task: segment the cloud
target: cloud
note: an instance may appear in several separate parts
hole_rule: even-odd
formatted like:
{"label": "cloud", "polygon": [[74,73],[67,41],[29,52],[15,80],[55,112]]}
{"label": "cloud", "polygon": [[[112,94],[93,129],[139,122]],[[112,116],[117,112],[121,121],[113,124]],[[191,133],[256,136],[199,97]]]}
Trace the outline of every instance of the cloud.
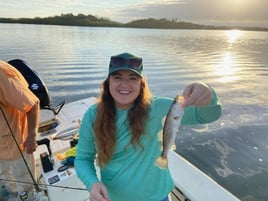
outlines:
{"label": "cloud", "polygon": [[100,17],[108,18],[114,21],[127,22],[138,19],[147,18],[161,18],[174,19],[196,23],[222,25],[257,25],[268,26],[268,13],[266,10],[268,6],[268,0],[182,0],[137,0],[133,1],[117,0],[110,1],[88,0],[33,0],[35,1],[23,0],[18,1],[16,0],[0,0],[0,16],[3,17],[42,17],[52,16],[69,13],[78,14],[91,14]]}
{"label": "cloud", "polygon": [[129,20],[134,18],[135,19],[152,17],[153,18],[164,18],[175,19],[185,21],[189,21],[197,23],[210,24],[224,24],[228,25],[233,24],[237,24],[241,23],[246,25],[259,23],[265,25],[264,22],[268,20],[268,13],[266,10],[268,6],[268,1],[264,0],[226,0],[222,1],[216,0],[186,0],[182,1],[156,1],[144,4],[140,4],[134,7],[130,7],[122,9],[119,11],[117,11],[117,16],[122,18],[122,16],[128,16]]}

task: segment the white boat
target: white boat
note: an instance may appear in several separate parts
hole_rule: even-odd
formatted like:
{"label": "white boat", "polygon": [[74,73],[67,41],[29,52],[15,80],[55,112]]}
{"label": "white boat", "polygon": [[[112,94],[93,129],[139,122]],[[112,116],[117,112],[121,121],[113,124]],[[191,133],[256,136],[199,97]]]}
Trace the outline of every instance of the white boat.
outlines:
{"label": "white boat", "polygon": [[[176,187],[170,196],[172,201],[216,201],[235,201],[240,200],[233,195],[217,183],[211,178],[175,152],[170,150],[168,158],[169,158],[169,167]],[[40,139],[49,137],[51,139],[50,143],[51,149],[53,154],[60,153],[70,149],[70,139],[66,140],[70,135],[70,131],[74,136],[77,131],[79,123],[84,113],[91,104],[94,103],[95,98],[92,97],[65,104],[60,112],[55,117],[51,111],[50,115],[45,111],[41,111],[43,121],[48,122],[48,117],[51,116],[52,121],[58,120],[59,124],[55,129],[49,130],[40,134]],[[46,185],[48,185],[48,194],[50,201],[57,201],[61,200],[70,201],[76,200],[77,201],[82,201],[87,200],[89,196],[88,192],[80,189],[84,189],[83,185],[76,176],[74,168],[70,168],[62,172],[58,172],[59,162],[55,161],[55,168],[51,171],[46,173],[42,173]],[[37,163],[37,167],[41,167],[39,160],[39,155],[48,149],[44,146],[40,146],[35,154]],[[56,177],[60,180],[52,184],[50,184],[48,180],[54,177]],[[53,140],[58,133],[64,140],[59,139]]]}
{"label": "white boat", "polygon": [[[40,176],[38,182],[34,181],[41,189],[45,189],[50,201],[89,201],[89,194],[85,187],[78,178],[73,167],[69,167],[66,169],[58,169],[63,166],[61,162],[55,158],[56,154],[66,154],[71,148],[74,137],[78,135],[78,129],[84,113],[88,108],[95,101],[95,97],[91,97],[65,104],[60,104],[56,109],[52,107],[43,107],[47,109],[41,109],[40,132],[38,138],[39,145],[35,155],[36,171],[35,175]],[[170,151],[168,156],[169,162],[169,166],[174,182],[175,186],[174,190],[169,194],[172,201],[235,201],[239,200],[239,199],[226,190],[211,178],[174,151]],[[11,60],[12,65],[21,69],[30,68],[21,60]],[[31,80],[27,80],[31,86],[34,85],[34,89],[38,88],[37,85],[43,85],[42,81],[35,80],[30,84]],[[29,69],[24,72],[27,77],[31,72],[33,77],[37,75],[33,73]],[[45,97],[45,102],[49,102],[49,98]],[[48,91],[44,88],[45,94]]]}

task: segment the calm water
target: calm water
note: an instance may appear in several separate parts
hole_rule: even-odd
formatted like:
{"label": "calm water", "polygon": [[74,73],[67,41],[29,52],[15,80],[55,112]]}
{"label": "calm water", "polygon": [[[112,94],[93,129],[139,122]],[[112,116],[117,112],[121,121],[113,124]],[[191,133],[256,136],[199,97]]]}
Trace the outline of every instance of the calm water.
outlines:
{"label": "calm water", "polygon": [[97,96],[99,92],[99,85],[106,76],[109,59],[111,55],[127,51],[143,57],[145,70],[152,92],[157,95],[174,97],[177,93],[181,93],[187,84],[197,81],[203,81],[211,84],[216,90],[222,101],[223,107],[223,114],[219,121],[203,126],[196,126],[182,127],[176,139],[177,151],[242,200],[247,201],[268,201],[268,87],[267,83],[268,73],[268,32],[211,31],[201,30],[196,31],[184,30],[133,29],[73,27],[36,25],[0,24],[0,51],[1,59],[6,61],[17,58],[23,59],[31,66],[37,70],[47,85],[54,105],[65,99],[68,102],[90,96]]}

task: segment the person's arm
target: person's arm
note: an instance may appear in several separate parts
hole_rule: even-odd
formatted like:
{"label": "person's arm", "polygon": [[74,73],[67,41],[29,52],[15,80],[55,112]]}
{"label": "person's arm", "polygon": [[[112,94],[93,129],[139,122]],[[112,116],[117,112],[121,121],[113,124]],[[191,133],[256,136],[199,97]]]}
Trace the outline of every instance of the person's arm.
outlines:
{"label": "person's arm", "polygon": [[28,135],[24,143],[24,148],[26,152],[27,153],[29,154],[34,152],[36,150],[37,146],[36,138],[37,138],[39,124],[40,118],[40,112],[39,101],[37,101],[35,105],[33,105],[31,109],[27,112],[28,133]]}
{"label": "person's arm", "polygon": [[77,175],[84,184],[89,191],[94,183],[99,182],[99,180],[97,177],[96,171],[94,163],[95,163],[96,153],[94,138],[94,133],[91,123],[92,125],[92,119],[90,115],[91,114],[96,112],[92,110],[90,114],[91,107],[89,109],[85,114],[82,120],[81,126],[79,129],[79,137],[78,144],[75,146],[77,147],[75,161],[75,169],[77,173]]}
{"label": "person's arm", "polygon": [[[21,73],[9,64],[5,63],[0,63],[5,66],[4,71],[5,75],[1,82],[5,87],[2,93],[3,102],[4,102],[11,107],[15,108],[15,109],[20,111],[26,115],[27,121],[27,129],[21,131],[21,135],[25,136],[26,138],[22,145],[20,143],[21,148],[27,153],[33,153],[36,149],[37,145],[36,140],[39,124],[40,109],[39,108],[39,100],[32,91],[28,88],[28,84]],[[28,131],[26,132],[23,131]]]}
{"label": "person's arm", "polygon": [[184,107],[185,107],[184,114],[182,119],[182,123],[183,125],[190,124],[203,124],[212,122],[218,119],[221,115],[222,109],[220,100],[216,93],[214,89],[208,85],[204,83],[195,83],[188,85],[185,89],[183,94],[185,98]]}

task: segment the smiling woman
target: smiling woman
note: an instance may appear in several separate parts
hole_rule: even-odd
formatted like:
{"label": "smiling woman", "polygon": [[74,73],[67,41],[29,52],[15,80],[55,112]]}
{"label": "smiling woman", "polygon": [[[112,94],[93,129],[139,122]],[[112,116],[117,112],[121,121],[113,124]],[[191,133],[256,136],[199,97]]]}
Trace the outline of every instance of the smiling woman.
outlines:
{"label": "smiling woman", "polygon": [[[267,146],[268,136],[268,87],[267,83],[268,75],[268,32],[242,31],[239,37],[231,45],[226,30],[161,30],[143,29],[57,26],[47,26],[20,24],[0,24],[1,58],[7,61],[16,58],[23,58],[37,70],[44,79],[50,92],[54,105],[65,99],[67,103],[89,97],[99,95],[99,85],[107,75],[108,57],[121,50],[127,50],[143,56],[144,72],[147,77],[153,94],[171,97],[182,90],[185,85],[191,81],[204,80],[216,88],[224,107],[222,118],[212,124],[182,127],[177,136],[176,142],[177,152],[199,168],[212,176],[215,180],[244,201],[249,200],[268,201],[268,184],[268,164],[267,160],[268,152]],[[227,170],[232,170],[234,174],[224,177]],[[236,78],[223,83],[223,79],[229,77]],[[83,103],[80,108],[84,110],[88,107]],[[197,181],[188,179],[188,184],[195,183]],[[76,115],[71,108],[71,116]],[[193,189],[190,184],[186,190]],[[140,167],[144,171],[144,164]]]}

